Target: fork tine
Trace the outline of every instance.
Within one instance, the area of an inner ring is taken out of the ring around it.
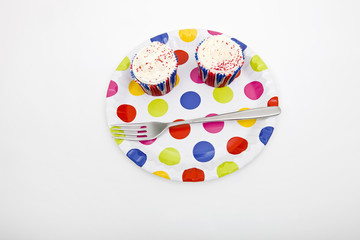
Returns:
[[[117,137],[128,136],[146,136],[145,134],[147,133],[129,133],[125,132],[123,133],[112,133],[113,136],[119,136]]]
[[[134,141],[140,141],[147,140],[151,140],[150,138],[146,137],[117,137],[113,136],[114,139],[120,139]]]
[[[128,128],[141,128],[141,127],[145,128],[146,126],[146,124],[144,123],[132,123],[130,124],[110,124],[110,127],[115,127],[126,128],[130,127]]]
[[[136,129],[129,129],[125,128],[119,129],[121,128],[117,129],[113,128],[111,130],[112,133],[120,133],[118,132],[114,132],[117,131],[136,132],[146,132],[146,129],[142,128]]]

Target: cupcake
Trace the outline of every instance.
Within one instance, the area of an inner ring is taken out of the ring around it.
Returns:
[[[218,36],[213,36],[206,39],[200,43],[196,50],[195,56],[198,66],[200,73],[201,78],[203,82],[210,86],[215,87],[223,87],[230,84],[235,78],[239,76],[242,67],[244,63],[244,57],[243,52],[239,44],[229,38],[222,35],[216,35]]]
[[[130,70],[132,77],[140,86],[144,91],[146,93],[153,96],[159,96],[164,95],[171,91],[174,88],[176,80],[177,65],[177,59],[175,54],[173,50],[166,45],[159,42],[155,41],[148,46],[142,49],[137,53],[132,62]]]

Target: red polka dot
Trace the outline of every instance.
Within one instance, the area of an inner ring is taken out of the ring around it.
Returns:
[[[178,61],[178,65],[181,65],[187,62],[189,57],[188,53],[182,50],[178,50],[174,51],[174,52],[177,57]]]
[[[240,76],[241,72],[241,70],[239,70],[235,77],[236,78]]]
[[[183,182],[197,182],[204,181],[205,177],[204,172],[201,170],[196,168],[192,168],[184,171],[182,176]]]
[[[246,139],[239,137],[232,137],[227,143],[227,151],[231,154],[239,154],[247,149],[248,145],[248,143]]]
[[[279,106],[278,97],[276,96],[274,97],[273,97],[268,101],[267,106]]]
[[[126,104],[121,104],[117,109],[117,115],[122,121],[127,122],[131,122],[135,119],[136,115],[136,110],[133,106]]]
[[[190,134],[191,128],[189,124],[184,124],[186,125],[182,125],[171,127],[170,126],[169,131],[172,137],[174,137],[176,139],[183,139],[187,137]],[[183,119],[182,119],[178,119],[173,122],[184,121]]]

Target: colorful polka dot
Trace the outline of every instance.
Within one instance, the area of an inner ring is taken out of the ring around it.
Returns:
[[[223,177],[224,176],[232,173],[238,170],[239,169],[238,165],[234,162],[225,162],[223,163],[217,167],[217,174],[219,178]]]
[[[169,147],[161,151],[160,155],[159,156],[159,161],[163,163],[170,166],[173,165],[179,164],[181,157],[180,158],[180,153],[175,148]]]
[[[152,42],[157,41],[162,43],[165,44],[168,42],[169,37],[167,33],[163,33],[163,34],[158,35],[150,39],[151,41]]]
[[[259,72],[263,71],[264,70],[268,69],[268,67],[266,65],[258,55],[255,55],[251,58],[250,65],[254,71]]]
[[[122,133],[125,131],[119,130],[119,128],[114,126],[115,127],[111,127],[110,130],[111,133],[119,133],[117,134]],[[114,138],[115,142],[119,145],[120,144],[125,140],[121,139],[118,139]],[[120,137],[125,137],[125,135],[121,134],[116,136]]]
[[[145,93],[138,83],[134,80],[132,80],[129,84],[128,88],[130,93],[135,96],[139,96],[144,94]]]
[[[154,139],[142,141],[138,141],[144,145],[149,145],[153,144],[156,140],[157,138]]]
[[[239,45],[240,45],[241,49],[244,51],[247,47],[248,46],[235,38],[231,38],[231,40],[233,40],[235,42]]]
[[[200,169],[196,168],[190,168],[192,169],[187,169],[183,172],[182,176],[183,182],[197,182],[204,181],[205,177],[205,176],[204,172]]]
[[[231,88],[227,86],[225,87],[219,88],[215,88],[213,91],[213,96],[216,101],[220,103],[226,103],[230,102],[233,98],[233,92]]]
[[[118,86],[116,82],[112,80],[111,80],[109,84],[109,85],[106,97],[110,97],[116,94],[118,90]]]
[[[147,159],[147,155],[145,153],[138,149],[132,149],[128,151],[126,155],[130,159],[136,164],[141,167],[144,165]]]
[[[265,145],[267,144],[269,140],[272,135],[274,128],[270,126],[266,126],[268,127],[265,127],[260,131],[259,138],[261,142]]]
[[[247,84],[244,89],[244,92],[247,97],[252,100],[256,100],[260,98],[262,95],[264,91],[263,85],[259,82],[258,81],[254,81]]]
[[[221,35],[222,33],[215,31],[208,30],[208,33],[212,35]]]
[[[197,30],[195,29],[182,29],[184,30],[180,30],[179,33],[180,39],[184,41],[185,42],[190,42],[194,40],[196,38],[197,34]]]
[[[168,105],[166,101],[162,99],[155,99],[150,102],[148,106],[148,111],[151,116],[156,117],[160,117],[164,115],[165,115],[168,110]]]
[[[200,95],[195,92],[191,91],[188,91],[181,96],[180,101],[181,105],[186,109],[187,109],[191,110],[196,108],[200,105],[201,101]]]
[[[157,171],[153,172],[153,174],[163,178],[171,180],[170,179],[170,178],[168,174],[166,172],[162,171]]]
[[[236,155],[241,153],[247,149],[248,145],[248,143],[246,139],[239,137],[232,137],[227,143],[227,151],[231,154]]]
[[[245,120],[237,120],[237,121],[241,126],[246,127],[248,128],[252,126],[256,123],[256,119],[247,119]],[[242,108],[238,111],[248,110],[250,108]]]
[[[179,83],[180,81],[180,79],[179,75],[176,75],[176,80],[175,85],[176,87]]]
[[[124,71],[128,69],[130,65],[130,61],[128,57],[126,56],[121,62],[118,66],[116,70],[117,71]]]
[[[189,124],[183,124],[185,125],[174,126],[169,128],[170,135],[174,138],[177,139],[183,139],[185,138],[190,134],[191,128]],[[183,120],[185,119],[178,119],[173,122],[185,121]]]
[[[215,149],[212,144],[206,141],[201,141],[196,144],[193,149],[193,155],[197,161],[202,162],[207,162],[213,159],[213,158],[215,154]]]
[[[206,131],[210,133],[217,133],[221,131],[224,127],[224,122],[222,121],[218,121],[220,122],[211,122],[203,123],[203,126]],[[213,113],[211,114],[209,114],[205,117],[216,116],[218,115],[214,113]]]
[[[127,122],[131,122],[135,119],[136,115],[136,109],[131,105],[125,104],[121,104],[117,109],[117,115],[122,121]]]
[[[252,50],[248,50],[245,44],[236,39],[232,38],[244,51],[245,58],[250,66],[241,69],[235,77],[238,82],[223,88],[204,89],[203,83],[194,57],[195,48],[202,39],[211,36],[221,35],[220,31],[185,29],[172,32],[164,33],[147,40],[149,44],[156,41],[167,44],[173,48],[177,58],[179,67],[175,79],[175,88],[172,93],[162,96],[148,96],[129,72],[131,65],[132,58],[137,48],[121,61],[117,67],[113,77],[106,90],[107,118],[110,124],[115,123],[129,123],[151,121],[167,122],[171,121],[178,122],[184,119],[197,118],[196,113],[203,112],[203,117],[216,116],[219,109],[231,109],[240,111],[261,106],[279,106],[279,100],[272,79],[268,79],[267,66]],[[198,124],[186,124],[172,127],[157,139],[142,141],[128,141],[121,139],[114,139],[126,156],[139,166],[153,174],[162,178],[187,182],[196,182],[219,178],[231,174],[243,166],[242,161],[244,157],[251,161],[268,142],[274,130],[271,124],[256,119],[237,120],[234,125],[223,121]],[[112,126],[110,132],[119,136],[125,136],[124,131]],[[242,131],[250,134],[241,134]],[[235,132],[240,129],[240,134]],[[256,139],[246,137],[248,135]]]
[[[279,106],[279,104],[278,97],[276,96],[274,97],[273,97],[268,101],[267,106]]]
[[[186,63],[188,61],[189,57],[188,53],[183,50],[175,50],[174,52],[178,60],[178,65],[182,65]]]
[[[197,67],[193,69],[190,73],[190,77],[193,82],[200,84],[204,83],[201,78],[199,73],[199,69]]]

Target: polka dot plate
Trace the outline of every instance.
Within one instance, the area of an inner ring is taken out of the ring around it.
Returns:
[[[202,40],[213,35],[222,34],[214,31],[199,29],[185,29],[161,34],[149,39],[134,49],[121,61],[113,75],[108,88],[106,102],[106,113],[108,124],[125,123],[130,123],[154,121],[168,122],[214,115],[252,108],[268,106],[278,106],[278,98],[274,82],[266,65],[256,53],[240,41],[225,34],[239,44],[244,51],[245,61],[241,74],[229,86],[222,88],[214,88],[202,83],[199,75],[195,58],[195,49]],[[115,140],[119,147],[131,161],[143,169],[158,176],[176,181],[191,182],[197,182],[220,178],[236,171],[254,159],[262,150],[269,140],[273,132],[277,117],[270,117],[265,119],[219,122],[178,126],[171,128],[154,140],[137,142],[133,141]],[[150,96],[144,93],[131,77],[129,68],[131,60],[140,49],[150,44],[153,41],[159,41],[174,49],[178,59],[178,72],[176,86],[171,92],[166,95],[158,97]],[[109,128],[112,133],[121,131]]]

